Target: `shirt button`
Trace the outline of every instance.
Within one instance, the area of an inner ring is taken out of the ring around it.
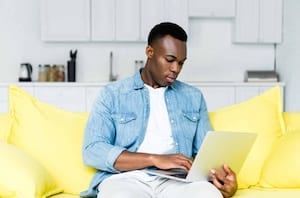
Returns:
[[[171,123],[174,123],[174,120],[172,118]]]
[[[196,117],[194,115],[193,120],[196,120]]]

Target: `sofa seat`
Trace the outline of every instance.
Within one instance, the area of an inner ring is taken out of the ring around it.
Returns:
[[[300,190],[299,188],[295,189],[287,189],[273,188],[269,189],[263,188],[265,189],[259,188],[251,188],[249,189],[241,189],[237,191],[234,197],[235,198],[282,198],[284,197],[289,198],[293,198],[300,197]]]
[[[233,198],[279,198],[286,197],[291,198],[300,197],[300,189],[280,189],[276,188],[268,189],[251,188],[249,189],[242,189],[238,190]],[[60,194],[52,196],[49,198],[81,198],[77,195],[63,194]]]

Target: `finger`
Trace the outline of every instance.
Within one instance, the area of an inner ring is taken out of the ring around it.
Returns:
[[[182,154],[180,154],[177,156],[181,159],[186,161],[191,164],[193,163],[192,159],[191,159],[187,157]]]
[[[212,175],[211,177],[211,181],[216,188],[220,191],[224,198],[225,197],[230,197],[230,192],[226,187],[226,186],[221,183],[215,176],[216,175]]]
[[[211,180],[216,187],[221,190],[223,186],[224,183],[223,180],[222,180],[218,178],[216,170],[212,169],[211,172]]]
[[[226,164],[224,164],[223,167],[224,172],[228,175],[229,174],[233,174],[234,173],[230,167]]]
[[[236,179],[236,177],[234,171],[232,171],[232,170],[228,165],[224,164],[223,167],[223,169],[226,175],[225,178],[231,181],[235,181]]]
[[[226,173],[222,171],[218,171],[214,169],[212,169],[211,172],[214,176],[215,174],[216,180],[217,178],[220,182],[224,183],[226,178]]]
[[[181,154],[180,153],[177,157],[177,160],[176,160],[179,165],[184,166],[188,169],[190,169],[191,166],[193,162],[192,161],[190,158],[188,158],[185,156]]]
[[[184,160],[179,163],[179,164],[182,168],[183,166],[183,169],[188,170],[186,171],[190,170],[192,164],[188,161],[186,160]]]

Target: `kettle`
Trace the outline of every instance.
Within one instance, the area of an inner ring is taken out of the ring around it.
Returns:
[[[32,80],[31,76],[32,74],[32,65],[29,63],[22,63],[20,66],[19,81],[20,82],[31,82]]]

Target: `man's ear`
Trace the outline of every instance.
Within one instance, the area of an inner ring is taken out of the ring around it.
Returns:
[[[146,54],[148,58],[152,58],[154,51],[154,50],[149,44],[146,48]]]

